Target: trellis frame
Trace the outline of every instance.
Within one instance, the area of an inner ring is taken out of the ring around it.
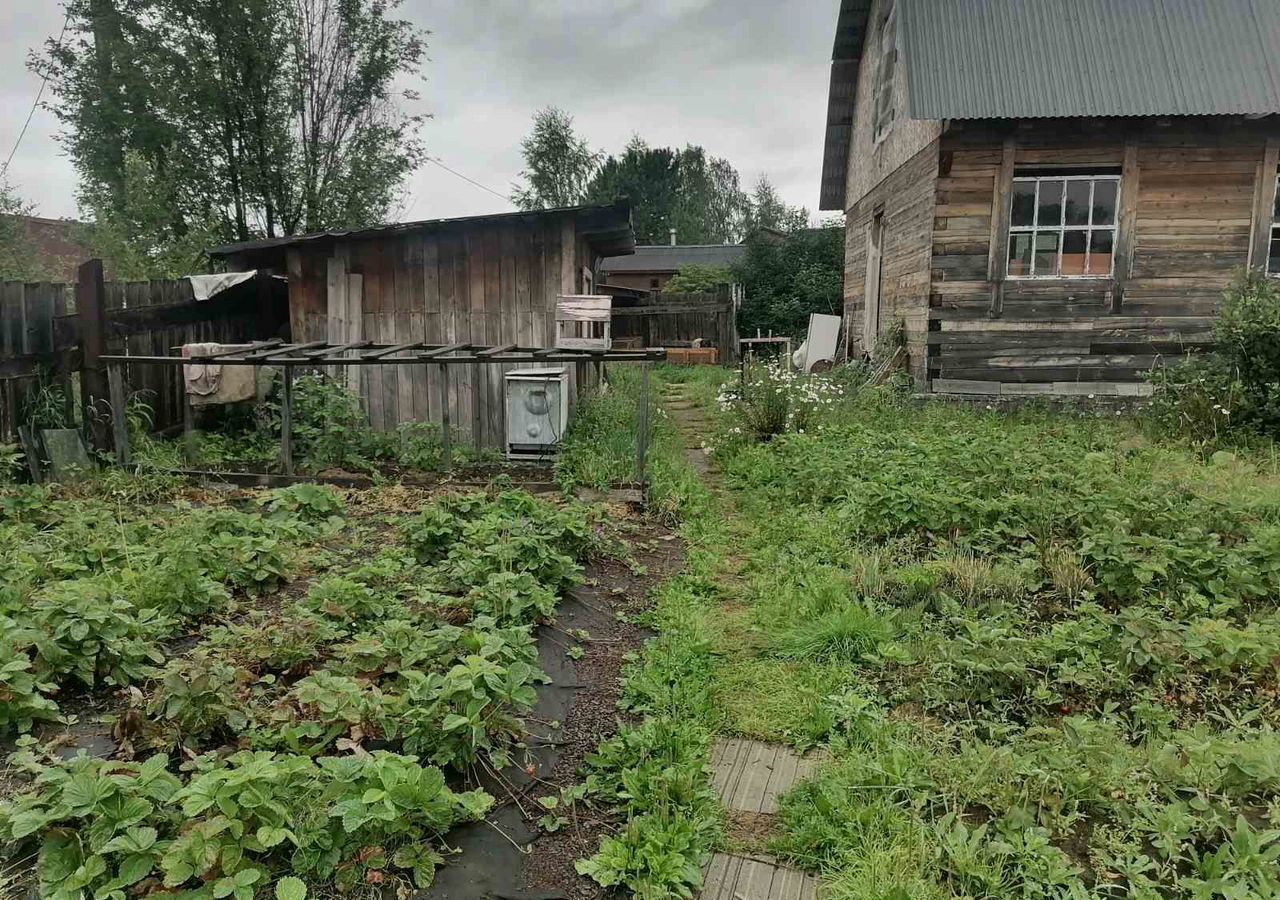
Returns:
[[[641,491],[646,488],[649,414],[649,370],[652,364],[666,359],[666,349],[658,348],[630,351],[615,350],[523,347],[513,344],[485,346],[468,343],[434,344],[423,342],[387,344],[363,340],[338,345],[323,341],[288,343],[281,339],[254,342],[240,349],[219,354],[156,356],[103,355],[100,360],[116,373],[112,379],[124,383],[121,367],[127,364],[169,365],[179,367],[192,364],[283,367],[281,470],[287,477],[294,474],[292,423],[293,413],[293,377],[295,368],[364,366],[369,365],[438,365],[441,396],[441,450],[444,472],[452,471],[451,425],[448,399],[450,366],[543,363],[629,363],[642,365],[642,385],[637,418],[637,477]],[[124,446],[117,448],[117,460],[126,461],[130,458],[124,402],[112,402],[113,427],[118,442],[123,440]],[[188,463],[194,462],[194,412],[185,388],[184,445]]]

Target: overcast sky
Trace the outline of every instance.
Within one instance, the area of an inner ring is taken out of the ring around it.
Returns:
[[[653,145],[699,144],[734,163],[747,187],[766,172],[787,201],[816,213],[830,55],[839,0],[793,0],[781,3],[758,0],[405,0],[402,14],[432,32],[419,105],[433,116],[423,129],[429,155],[505,197],[521,166],[519,143],[536,108],[554,104],[574,114],[579,132],[596,148],[616,152],[636,133]],[[60,30],[64,14],[59,0],[0,0],[5,7],[0,58],[0,163],[8,156],[40,84],[25,66],[27,52]],[[75,173],[57,141],[57,124],[50,112],[38,110],[9,170],[7,179],[43,216],[76,216]],[[411,178],[398,220],[491,213],[511,208],[507,202],[429,163]]]

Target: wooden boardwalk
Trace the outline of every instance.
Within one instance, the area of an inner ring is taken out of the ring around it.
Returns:
[[[712,758],[713,784],[726,808],[746,812],[772,814],[777,812],[777,798],[812,773],[819,760],[812,757],[802,757],[789,748],[781,745],[738,739],[720,739],[715,745]]]
[[[768,856],[754,856],[748,857],[726,854],[715,854],[705,875],[701,900],[816,900],[818,881],[816,877],[783,866]]]
[[[713,784],[724,806],[731,811],[769,815],[777,814],[777,798],[812,773],[819,760],[801,756],[785,746],[741,739],[719,739],[714,747],[712,761]],[[747,855],[720,853],[713,857],[705,873],[702,900],[816,900],[818,881],[816,877],[785,866],[768,855],[755,853]]]

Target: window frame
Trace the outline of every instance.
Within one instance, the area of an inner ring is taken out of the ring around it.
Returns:
[[[1119,241],[1121,199],[1123,188],[1123,175],[1110,172],[1057,172],[1051,173],[1014,175],[1009,194],[1008,222],[1004,271],[1005,279],[1020,281],[1094,281],[1114,278],[1116,249]],[[1089,221],[1082,225],[1069,225],[1066,221],[1065,197],[1068,183],[1074,181],[1090,182]],[[1046,181],[1063,182],[1062,220],[1059,225],[1043,227],[1039,224],[1041,183]],[[1035,194],[1032,221],[1031,225],[1015,225],[1013,221],[1014,187],[1020,182],[1035,182]],[[1061,271],[1067,232],[1079,232],[1085,235],[1084,273],[1066,274]],[[1050,274],[1035,273],[1036,254],[1036,235],[1042,232],[1057,233],[1059,237],[1054,272]],[[1117,185],[1111,224],[1094,224],[1094,197],[1097,182],[1111,182]],[[1092,250],[1092,233],[1109,230],[1112,237],[1112,248],[1109,269],[1104,273],[1089,272]],[[1027,274],[1015,274],[1011,271],[1014,235],[1031,234],[1031,272]]]
[[[1276,174],[1276,194],[1265,253],[1265,260],[1263,268],[1264,274],[1273,278],[1280,278],[1280,270],[1273,271],[1271,267],[1273,256],[1273,248],[1280,239],[1280,173]],[[1280,254],[1275,254],[1275,258],[1280,259]]]
[[[896,29],[897,3],[893,0],[884,0],[888,8],[882,15],[880,25],[880,54],[878,60],[875,85],[872,95],[872,110],[873,144],[878,145],[890,134],[897,119],[893,95],[896,81],[897,59],[897,46]]]

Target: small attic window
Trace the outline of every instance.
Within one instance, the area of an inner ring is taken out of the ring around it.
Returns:
[[[885,0],[880,23],[880,52],[874,92],[874,141],[879,142],[889,133],[896,117],[894,102],[894,85],[897,55],[896,42],[896,0]]]

